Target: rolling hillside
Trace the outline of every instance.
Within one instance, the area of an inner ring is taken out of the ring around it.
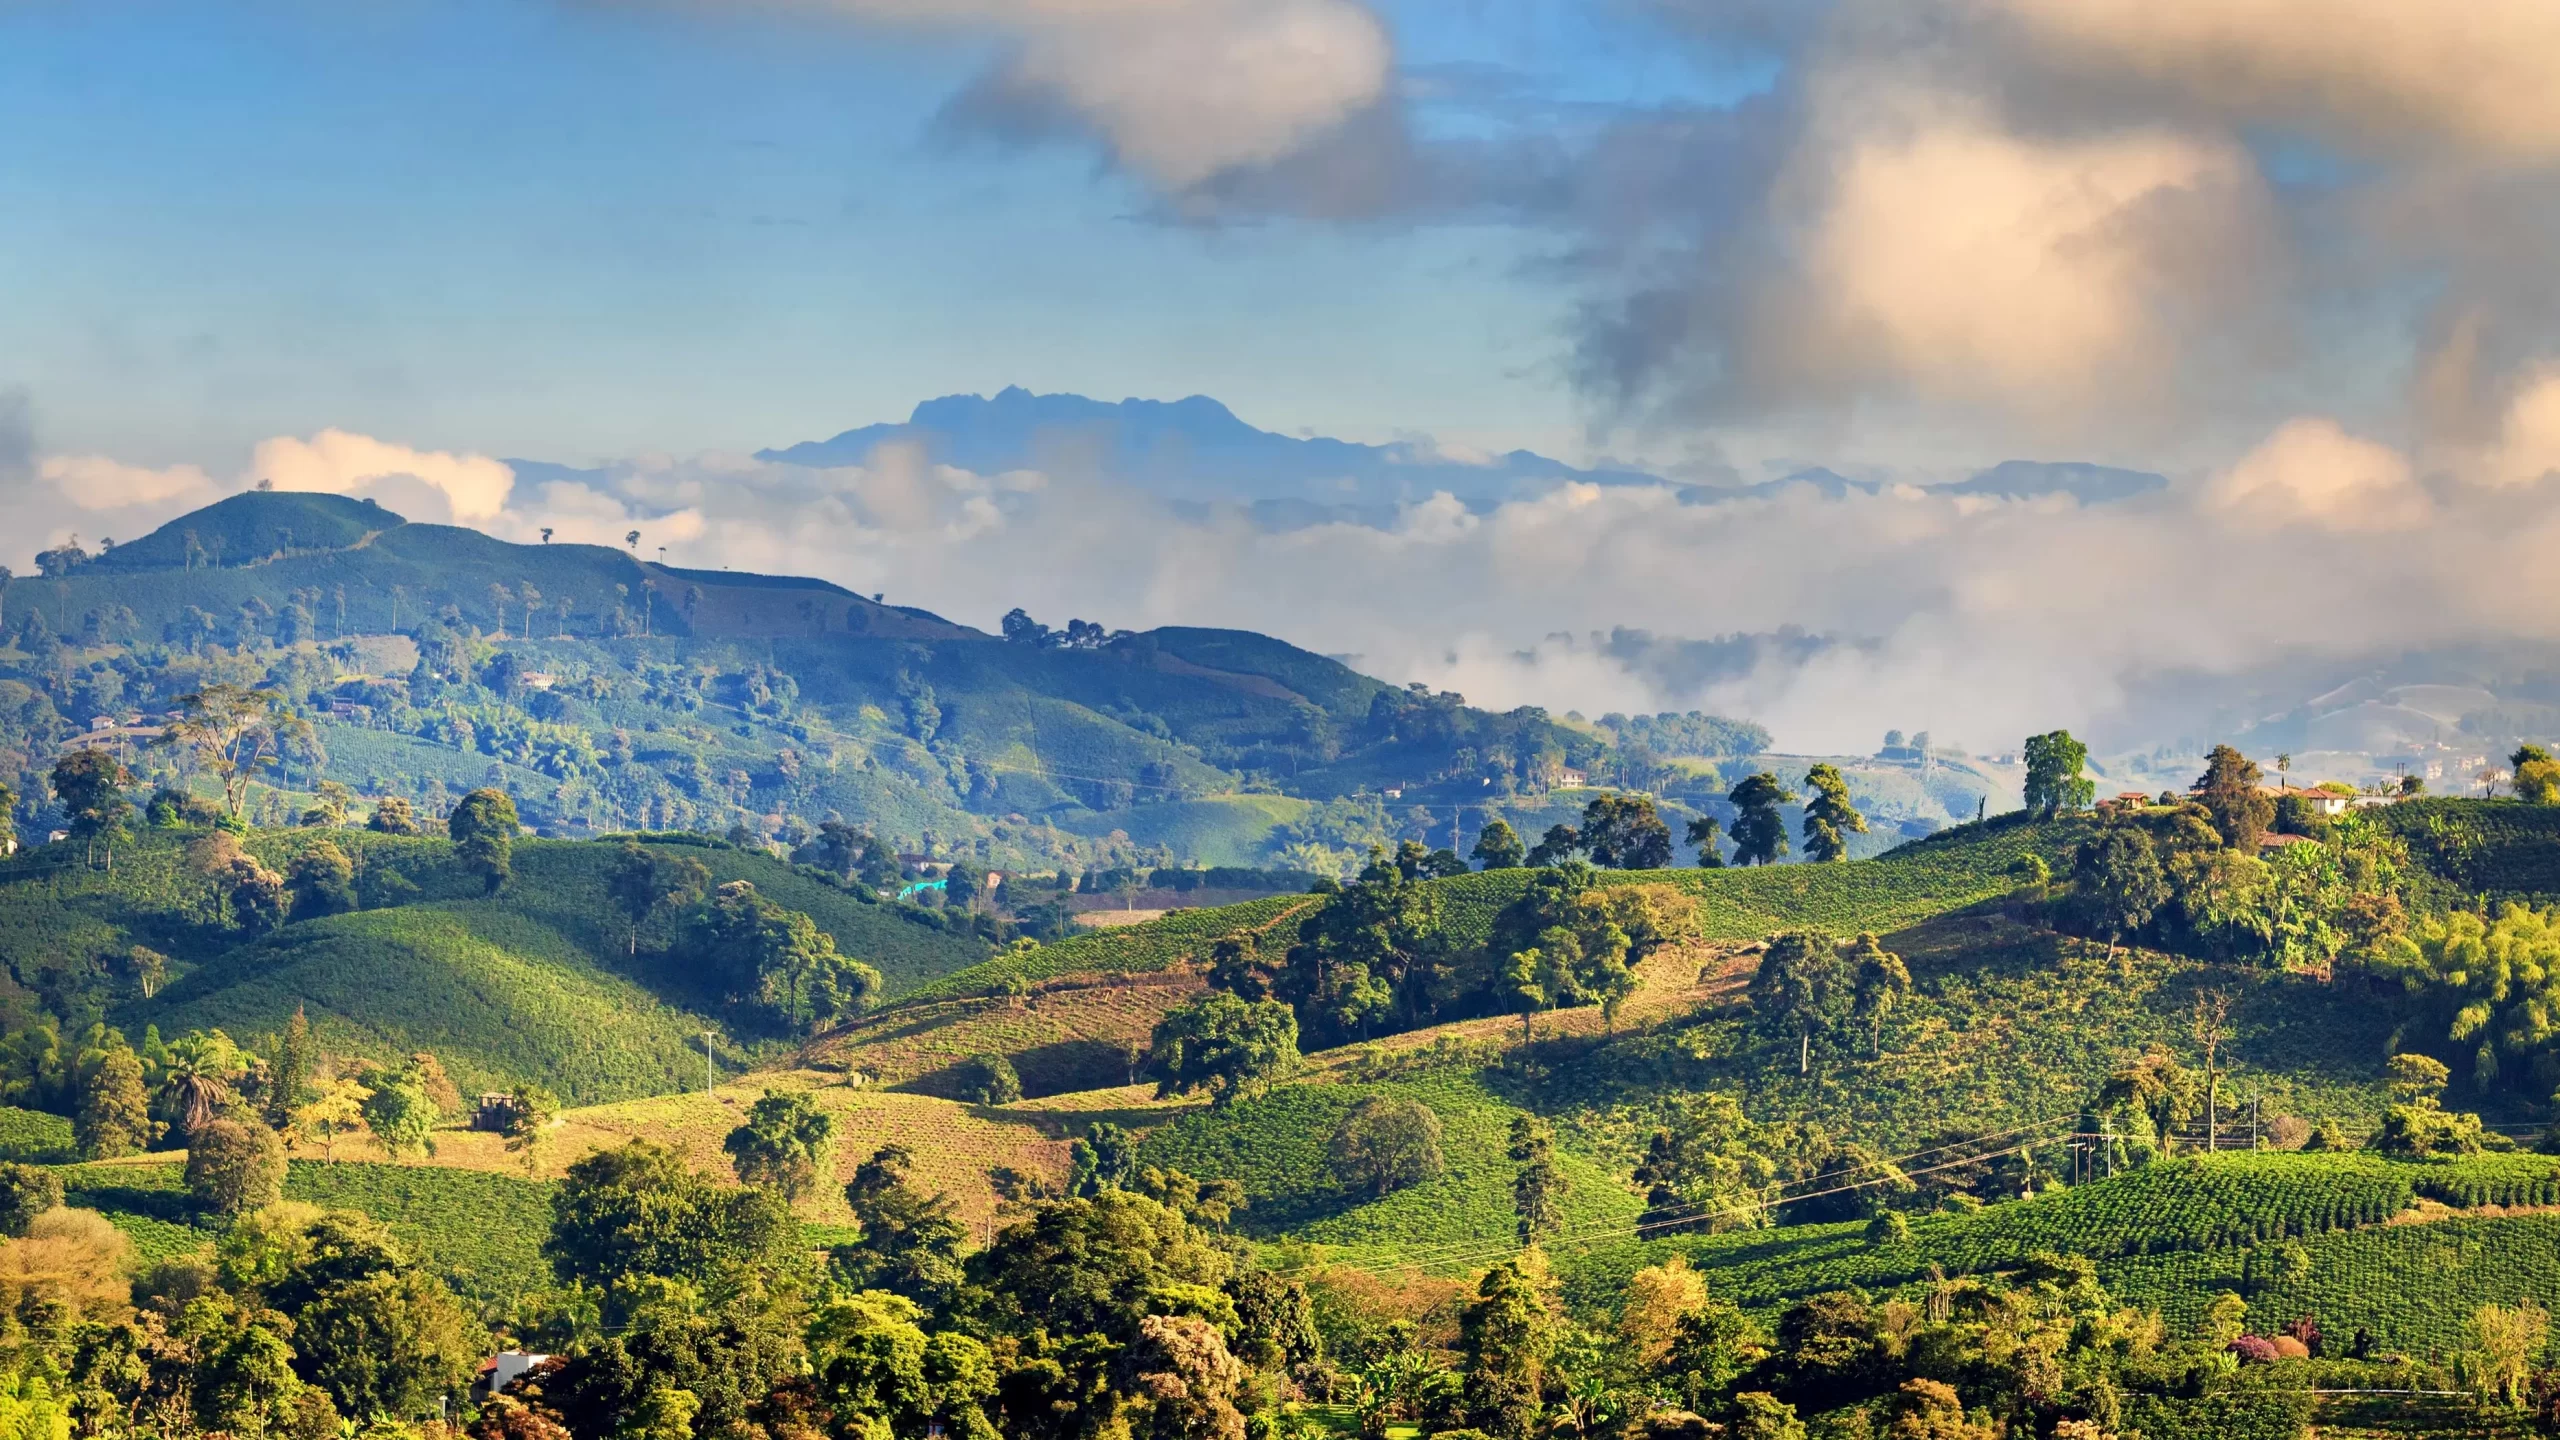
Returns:
[[[219,1027],[243,1040],[277,1031],[302,1006],[328,1045],[380,1057],[432,1050],[467,1090],[542,1082],[576,1103],[662,1094],[699,1075],[703,1032],[715,1029],[732,1066],[747,1059],[721,1016],[724,999],[682,969],[627,955],[628,933],[604,891],[614,845],[526,840],[517,847],[514,879],[494,898],[454,866],[448,842],[341,830],[327,836],[356,862],[358,893],[374,896],[376,907],[296,922],[251,939],[224,922],[219,893],[185,858],[186,833],[144,831],[109,876],[46,851],[0,867],[0,955],[21,1008],[99,1006],[130,1035]],[[952,933],[901,907],[869,903],[762,855],[715,844],[679,847],[704,862],[715,883],[744,878],[775,902],[810,915],[844,952],[877,966],[891,995],[968,965],[988,953],[985,942]],[[244,848],[279,872],[324,832],[304,830],[253,834]],[[137,993],[128,956],[139,945],[168,957],[171,981],[148,999]],[[673,921],[660,916],[644,939],[669,940]]]

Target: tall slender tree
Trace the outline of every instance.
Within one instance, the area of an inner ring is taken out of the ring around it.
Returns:
[[[1867,825],[1853,803],[1845,778],[1834,765],[1818,762],[1809,769],[1804,781],[1810,796],[1805,811],[1803,825],[1807,858],[1818,863],[1846,860],[1848,853],[1847,834],[1867,832]]]
[[[1744,866],[1773,864],[1790,850],[1781,807],[1800,798],[1784,788],[1773,773],[1762,771],[1743,780],[1730,791],[1727,798],[1737,812],[1731,831],[1735,846],[1734,863]]]

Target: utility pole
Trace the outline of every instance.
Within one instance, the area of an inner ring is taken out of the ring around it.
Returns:
[[[713,1064],[713,1033],[707,1030],[703,1034],[705,1043],[706,1077],[706,1095],[710,1094],[715,1087],[715,1078]]]

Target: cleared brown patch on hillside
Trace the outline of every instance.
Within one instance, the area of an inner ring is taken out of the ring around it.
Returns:
[[[907,1146],[922,1187],[951,1196],[962,1219],[974,1227],[992,1218],[999,1203],[989,1173],[1000,1166],[1062,1184],[1067,1168],[1067,1141],[1030,1115],[847,1083],[843,1076],[806,1071],[760,1072],[716,1090],[574,1110],[547,1132],[533,1169],[495,1133],[458,1130],[438,1131],[435,1156],[420,1163],[555,1179],[583,1156],[639,1138],[668,1145],[699,1170],[732,1180],[735,1174],[721,1144],[766,1090],[803,1091],[838,1121],[832,1179],[798,1207],[803,1219],[850,1223],[841,1188],[857,1167],[886,1144]],[[338,1147],[340,1159],[387,1159],[370,1142]]]
[[[1004,1054],[1014,1063],[1028,1097],[1050,1096],[1126,1084],[1133,1080],[1130,1048],[1143,1050],[1162,1016],[1206,990],[1205,982],[1189,972],[1171,971],[1044,987],[1022,1000],[977,997],[907,1006],[829,1038],[808,1052],[807,1064],[865,1073],[881,1086],[953,1096],[954,1068],[978,1054]]]

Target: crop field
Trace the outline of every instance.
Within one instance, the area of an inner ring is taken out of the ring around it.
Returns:
[[[2103,1275],[2134,1277],[2146,1290],[2118,1297],[2147,1305],[2263,1253],[2287,1244],[2311,1252],[2358,1237],[2436,1231],[2445,1225],[2486,1223],[2474,1217],[2404,1225],[2418,1196],[2525,1196],[2560,1183],[2560,1158],[2498,1155],[2463,1161],[2399,1162],[2359,1153],[2333,1155],[2244,1152],[2161,1162],[2118,1177],[1970,1213],[1912,1217],[1907,1241],[1869,1245],[1861,1223],[1845,1223],[1599,1243],[1566,1261],[1571,1295],[1586,1305],[1621,1290],[1634,1269],[1680,1252],[1709,1274],[1710,1288],[1739,1304],[1766,1309],[1823,1290],[1851,1287],[1883,1292],[1921,1282],[1933,1273],[1978,1274],[2011,1266],[2042,1250],[2099,1258]],[[2216,1291],[2209,1286],[2179,1303],[2191,1321]]]
[[[77,1158],[74,1129],[70,1119],[44,1112],[0,1105],[0,1161],[47,1164],[64,1163]]]
[[[2204,989],[2227,990],[2237,1001],[2223,1094],[2232,1116],[2256,1099],[2264,1112],[2360,1121],[2379,1112],[2381,1065],[2398,1014],[2369,997],[2305,977],[2206,964],[2130,949],[2117,952],[2025,926],[1983,906],[1885,936],[1913,973],[1915,989],[1889,1019],[1876,1056],[1860,1034],[1815,1043],[1810,1074],[1798,1075],[1795,1038],[1761,1027],[1739,1001],[1557,1058],[1551,1077],[1525,1096],[1543,1109],[1647,1104],[1668,1093],[1715,1088],[1737,1093],[1752,1116],[1799,1116],[1895,1150],[1915,1149],[1960,1129],[1997,1130],[2078,1110],[2114,1068],[2155,1041],[2190,1059],[2189,1012]]]
[[[2382,1349],[2440,1358],[2462,1347],[2464,1326],[2479,1305],[2532,1299],[2546,1308],[2560,1308],[2560,1214],[2456,1216],[2422,1224],[2389,1225],[2303,1240],[2290,1254],[2264,1247],[2129,1258],[2100,1266],[2101,1279],[2121,1301],[2158,1309],[2172,1327],[2194,1324],[2215,1296],[2228,1290],[2248,1300],[2252,1328],[2272,1328],[2301,1315],[2314,1315],[2326,1334],[2343,1339],[2364,1328]]]
[[[1996,819],[1986,824],[1963,826],[1896,848],[1870,862],[1838,865],[1788,864],[1767,867],[1601,872],[1602,884],[1673,883],[1699,897],[1702,932],[1707,940],[1757,940],[1786,929],[1813,927],[1848,936],[1866,930],[1889,932],[2014,890],[2005,870],[2020,854],[2035,853],[2060,867],[2085,831],[2080,821],[2025,823]],[[1436,882],[1443,923],[1471,942],[1480,943],[1490,934],[1495,915],[1524,889],[1533,871],[1481,872]]]
[[[1249,866],[1266,863],[1269,837],[1278,826],[1300,818],[1311,807],[1310,802],[1282,795],[1253,794],[1216,796],[1143,805],[1134,808],[1072,815],[1062,828],[1098,838],[1118,828],[1139,846],[1162,845],[1195,864]]]
[[[2443,883],[2449,899],[2516,899],[2544,905],[2560,902],[2560,809],[2523,802],[2422,799],[2391,805],[2378,812],[2384,825],[2403,838],[2413,858]]]
[[[1379,1084],[1292,1085],[1223,1112],[1198,1111],[1154,1132],[1142,1146],[1142,1158],[1203,1177],[1238,1179],[1255,1199],[1236,1227],[1250,1235],[1320,1244],[1348,1263],[1403,1265],[1435,1273],[1468,1271],[1508,1253],[1514,1234],[1507,1128],[1517,1112],[1469,1076],[1444,1074]],[[1326,1150],[1333,1131],[1353,1106],[1370,1094],[1399,1094],[1424,1102],[1441,1121],[1446,1174],[1382,1198],[1346,1190],[1332,1175]],[[1631,1223],[1642,1206],[1617,1176],[1559,1139],[1558,1164],[1571,1186],[1563,1202],[1568,1224],[1579,1228]]]
[[[241,1038],[280,1031],[299,1005],[307,1006],[322,1043],[342,1053],[391,1056],[431,1050],[466,1091],[501,1089],[528,1079],[546,1084],[571,1102],[613,1099],[675,1090],[697,1069],[702,1020],[665,1004],[643,987],[599,967],[576,944],[537,920],[489,901],[458,901],[344,914],[288,927],[260,944],[236,950],[116,1017],[131,1034],[154,1022],[168,1035],[192,1028],[222,1028]]]
[[[876,1019],[833,1035],[811,1051],[817,1062],[859,1070],[880,1084],[957,1098],[950,1070],[976,1054],[1003,1054],[1015,1065],[1027,1096],[1042,1097],[1131,1083],[1131,1046],[1142,1054],[1155,1025],[1166,1012],[1200,994],[1206,986],[1195,977],[1157,975],[1131,981],[1037,992],[1020,1000],[994,999],[949,1000],[902,1007]]]
[[[1073,974],[1159,972],[1204,955],[1215,940],[1243,932],[1276,933],[1316,899],[1308,896],[1277,896],[1236,905],[1179,911],[1140,924],[1079,936],[1017,954],[1007,953],[921,986],[907,998],[922,1001],[984,994],[1012,976],[1033,983]]]
[[[297,1160],[290,1162],[284,1191],[288,1200],[362,1212],[380,1221],[465,1297],[499,1303],[549,1280],[538,1247],[549,1223],[548,1186],[516,1177],[423,1166]],[[184,1189],[181,1166],[175,1162],[70,1166],[63,1171],[68,1204],[100,1210],[132,1239],[145,1260],[171,1259],[207,1246],[219,1234],[212,1220],[198,1213]]]

